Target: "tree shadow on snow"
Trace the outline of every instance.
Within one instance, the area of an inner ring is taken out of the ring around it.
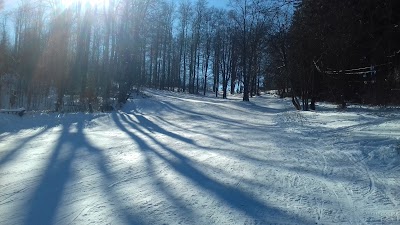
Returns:
[[[30,117],[20,118],[14,121],[15,126],[9,126],[1,131],[0,132],[9,132],[10,134],[2,138],[5,138],[26,129],[34,129],[39,131],[25,138],[20,140],[16,146],[6,152],[4,156],[0,157],[0,168],[8,162],[12,160],[16,160],[17,156],[26,150],[25,146],[31,142],[51,131],[54,128],[63,124],[64,122],[63,118],[59,118],[54,114],[46,116],[46,119],[36,120],[36,118]],[[33,120],[29,122],[23,122],[27,120]],[[18,122],[21,120],[21,123]]]
[[[157,177],[159,172],[154,164],[154,159],[150,156],[157,152],[149,144],[142,139],[138,137],[138,134],[144,134],[148,136],[139,126],[134,125],[135,123],[124,115],[120,113],[113,113],[112,116],[114,122],[119,128],[122,131],[126,134],[136,143],[139,148],[138,150],[142,152],[145,157],[146,169],[147,173],[152,175],[155,180],[153,182],[154,188],[163,189],[161,190],[171,203],[172,202],[177,208],[178,206],[181,212],[187,216],[189,215],[194,216],[195,212],[192,210],[187,208],[184,202],[173,194],[169,189],[163,180]],[[128,129],[122,122],[129,124],[131,127]],[[156,131],[153,128],[150,128],[152,132]],[[133,128],[135,129],[133,131],[129,130]],[[177,135],[173,137],[179,138]],[[190,141],[189,139],[186,140]]]
[[[25,215],[24,225],[30,225],[34,224],[41,225],[59,224],[61,222],[56,220],[57,214],[67,206],[61,204],[66,191],[73,193],[73,190],[67,190],[68,183],[73,181],[76,177],[74,176],[76,172],[73,167],[73,162],[79,157],[87,157],[91,160],[95,160],[95,165],[102,176],[102,184],[103,191],[109,198],[115,208],[126,224],[147,224],[139,216],[128,210],[120,204],[121,195],[120,197],[110,184],[114,183],[115,179],[112,173],[107,166],[107,159],[101,150],[95,147],[87,140],[83,131],[86,120],[82,118],[77,121],[63,123],[63,128],[56,146],[53,150],[41,179],[38,183],[31,197],[22,211]],[[80,189],[86,187],[76,186],[82,183],[78,183],[72,188]]]
[[[232,185],[225,184],[213,179],[203,172],[196,168],[196,163],[189,158],[179,152],[164,144],[152,135],[157,133],[187,144],[194,145],[193,141],[191,140],[166,130],[149,120],[144,115],[120,113],[121,114],[113,114],[113,118],[118,127],[127,134],[142,147],[164,162],[182,177],[188,180],[196,186],[208,192],[211,196],[215,196],[218,200],[223,202],[228,206],[243,213],[256,221],[260,221],[260,218],[265,223],[285,221],[295,222],[298,224],[310,224],[312,221],[307,221],[298,215],[289,214],[278,208],[268,205],[264,202],[256,197]],[[159,147],[159,150],[149,147],[138,135],[134,135],[130,130],[137,132],[146,137]],[[128,117],[135,117],[138,123]],[[124,124],[130,125],[129,130]]]
[[[30,142],[43,135],[47,132],[48,132],[48,129],[42,129],[42,130],[24,139],[19,141],[19,142],[16,146],[9,150],[8,149],[4,156],[0,157],[0,168],[12,160],[15,160],[18,156],[24,149],[25,146]]]

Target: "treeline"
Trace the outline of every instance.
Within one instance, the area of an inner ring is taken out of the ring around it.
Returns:
[[[337,102],[345,106],[346,102],[384,105],[396,103],[400,104],[400,76],[399,72],[400,60],[400,0],[344,0],[340,1],[318,0],[297,1],[296,8],[290,28],[282,30],[276,34],[273,57],[275,63],[271,66],[275,69],[276,80],[282,95],[292,95],[296,106],[305,110],[315,107],[315,101],[321,100]],[[298,95],[302,101],[296,102]]]
[[[106,0],[102,5],[82,4],[81,0],[67,6],[56,0],[25,0],[12,10],[0,7],[0,107],[24,107],[30,110],[42,109],[65,110],[72,105],[75,110],[90,110],[108,107],[113,100],[124,103],[132,87],[147,87],[200,94],[213,91],[217,97],[221,91],[224,99],[228,93],[243,93],[243,101],[249,101],[251,97],[259,94],[262,88],[278,89],[281,95],[291,97],[297,109],[314,109],[316,101],[333,101],[344,104],[348,101],[378,104],[398,103],[400,90],[399,61],[400,50],[399,35],[399,2],[395,0],[345,0],[341,2],[309,0],[231,0],[227,8],[210,7],[206,0],[189,1],[151,0]]]
[[[162,89],[204,94],[210,89],[218,95],[221,90],[225,99],[229,90],[232,94],[236,91],[243,93],[243,100],[248,101],[250,97],[258,94],[264,81],[263,77],[268,65],[267,39],[276,27],[274,21],[284,11],[285,1],[279,2],[248,0],[233,0],[228,8],[220,9],[208,6],[207,0],[187,1],[151,0],[109,0],[103,5],[83,4],[79,1],[66,7],[57,1],[34,0],[22,2],[15,10],[2,11],[3,16],[1,31],[0,75],[2,76],[2,104],[11,107],[23,106],[29,109],[50,108],[54,106],[56,111],[61,110],[64,105],[76,103],[86,110],[94,105],[106,105],[109,98],[116,98],[123,103],[132,87],[152,87]]]

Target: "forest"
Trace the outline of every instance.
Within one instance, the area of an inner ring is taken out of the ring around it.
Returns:
[[[400,223],[400,0],[30,0],[0,0],[0,225],[72,225],[89,224],[154,225],[179,224],[202,225],[353,224],[374,225]]]
[[[132,89],[146,87],[202,95],[213,92],[216,97],[226,98],[230,95],[242,93],[244,102],[266,90],[278,90],[280,97],[290,97],[297,110],[314,110],[316,101],[336,102],[343,107],[348,103],[370,104],[383,106],[400,104],[400,2],[396,0],[347,0],[339,1],[317,0],[230,0],[226,7],[215,8],[208,0],[189,1],[151,0],[105,0],[100,4],[92,4],[88,1],[71,1],[70,5],[58,0],[22,0],[12,9],[4,7],[4,0],[0,0],[0,108],[14,108],[23,107],[29,110],[70,111],[86,111],[109,110],[117,103],[125,103]]]

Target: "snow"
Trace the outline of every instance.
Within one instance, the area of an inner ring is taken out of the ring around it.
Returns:
[[[0,114],[0,224],[203,224],[400,224],[400,113],[398,109],[386,109],[355,106],[341,112],[328,103],[319,104],[316,112],[296,112],[289,100],[266,95],[244,102],[232,95],[228,100],[151,90],[146,90],[145,95],[130,99],[121,111],[110,113],[47,114],[29,113],[22,118],[14,115]]]

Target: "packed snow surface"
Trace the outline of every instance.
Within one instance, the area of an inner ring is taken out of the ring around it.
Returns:
[[[133,98],[119,111],[111,113],[83,114],[48,114],[30,113],[21,118],[14,115],[0,114],[0,225],[95,224],[327,224],[400,224],[400,113],[398,109],[386,109],[367,107],[351,107],[343,111],[330,104],[319,104],[316,112],[295,112],[289,100],[279,99],[270,95],[264,95],[245,102],[234,96],[227,100],[150,90],[145,90],[146,95]]]

